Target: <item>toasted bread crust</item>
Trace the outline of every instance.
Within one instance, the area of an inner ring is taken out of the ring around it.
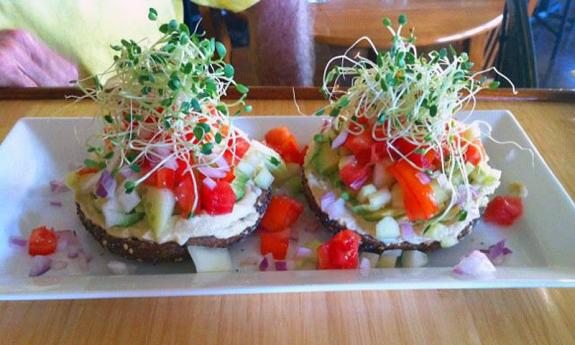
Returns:
[[[405,241],[397,243],[385,243],[368,234],[356,232],[362,237],[361,250],[371,252],[380,253],[386,250],[396,249],[407,250],[417,250],[427,252],[442,248],[439,241],[416,244]],[[315,199],[306,179],[305,172],[302,175],[304,194],[311,209],[319,220],[325,227],[329,231],[334,234],[347,228],[337,221],[329,218],[328,214],[322,211],[320,206]],[[477,220],[476,219],[466,226],[458,235],[458,240],[460,240],[471,231]]]
[[[107,248],[111,252],[125,258],[145,262],[155,263],[166,262],[179,262],[190,259],[186,246],[191,245],[210,247],[227,247],[235,243],[240,241],[256,230],[271,199],[271,188],[262,192],[254,206],[260,216],[257,222],[252,226],[247,228],[238,235],[224,239],[217,238],[213,236],[206,236],[191,238],[183,245],[173,242],[157,243],[149,240],[139,239],[134,237],[128,238],[123,238],[112,236],[103,228],[91,221],[84,213],[78,203],[76,203],[78,216],[85,227],[103,247]]]

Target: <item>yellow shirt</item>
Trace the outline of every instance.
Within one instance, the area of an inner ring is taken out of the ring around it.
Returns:
[[[0,30],[17,28],[26,30],[34,34],[54,50],[70,59],[78,65],[81,76],[85,76],[103,72],[112,64],[114,52],[109,46],[117,43],[123,38],[139,41],[147,37],[152,41],[160,37],[158,30],[159,24],[175,18],[181,22],[183,17],[182,0],[69,0],[0,0]],[[154,23],[147,19],[149,7],[155,8],[158,12],[158,20]]]

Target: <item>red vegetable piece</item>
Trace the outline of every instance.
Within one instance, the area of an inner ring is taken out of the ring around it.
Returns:
[[[158,169],[155,173],[156,177],[156,186],[159,188],[164,188],[172,190],[174,188],[175,176],[175,170],[164,167]]]
[[[194,186],[191,175],[188,174],[183,177],[179,181],[174,190],[176,200],[176,204],[177,210],[182,218],[188,218],[191,212],[196,198],[196,194],[194,190]]]
[[[355,232],[350,230],[345,230],[338,233],[330,240],[319,247],[317,252],[318,256],[318,269],[328,269],[332,268],[337,269],[352,269],[358,267],[359,259],[359,246],[362,238]]]
[[[482,161],[484,153],[484,149],[482,143],[478,140],[475,141],[469,144],[463,156],[465,161],[475,165],[479,164]]]
[[[266,133],[265,138],[266,144],[280,154],[281,157],[287,162],[291,162],[299,164],[303,164],[303,157],[302,152],[298,149],[298,145],[295,136],[291,133],[287,127],[280,127],[271,130]]]
[[[367,163],[371,158],[371,154],[372,146],[374,142],[371,136],[371,132],[366,128],[361,134],[357,135],[350,133],[347,138],[343,145],[343,146],[351,151],[358,161],[362,165]]]
[[[373,170],[371,165],[367,164],[363,164],[363,165],[358,162],[353,162],[346,165],[340,170],[339,174],[342,181],[346,186],[354,190],[359,190],[371,176]]]
[[[233,207],[236,201],[236,196],[229,182],[218,180],[215,187],[212,190],[203,183],[199,183],[200,187],[200,199],[202,207],[209,215],[219,215],[231,213],[233,211]]]
[[[42,226],[37,228],[32,231],[29,237],[28,244],[28,250],[29,254],[33,256],[38,255],[49,255],[55,252],[57,247],[57,242],[58,242],[56,234],[53,229],[50,229],[45,226]]]
[[[523,204],[521,198],[512,196],[497,196],[492,200],[490,201],[485,210],[484,217],[484,221],[503,226],[511,226],[523,213]]]
[[[275,260],[283,260],[286,258],[287,252],[289,245],[289,241],[291,230],[289,227],[277,232],[272,232],[262,231],[260,235],[260,251],[262,255],[266,255],[270,252]]]
[[[276,232],[281,231],[290,226],[296,221],[303,210],[303,205],[295,200],[286,196],[276,195],[278,196],[273,196],[261,222],[261,227],[268,232]]]

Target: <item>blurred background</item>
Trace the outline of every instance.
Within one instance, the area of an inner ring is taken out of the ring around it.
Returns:
[[[124,0],[77,1],[73,0],[14,0],[0,2],[0,86],[67,86],[71,80],[102,72],[112,64],[114,52],[109,45],[119,43],[121,39],[153,39],[159,36],[158,25],[175,18],[202,32],[223,42],[227,49],[226,60],[235,66],[236,80],[247,85],[273,85],[306,86],[320,85],[324,68],[331,57],[342,54],[362,36],[370,37],[376,50],[390,49],[391,35],[382,24],[382,19],[388,17],[395,21],[401,13],[408,17],[404,36],[414,27],[419,54],[451,46],[457,51],[468,53],[476,71],[495,67],[509,77],[516,86],[532,88],[575,88],[575,45],[573,0]],[[377,55],[364,39],[347,53],[352,57],[358,54],[372,59]],[[152,23],[147,19],[150,6],[158,10],[158,21]]]

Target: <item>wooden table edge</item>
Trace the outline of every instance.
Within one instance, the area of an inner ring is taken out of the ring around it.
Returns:
[[[575,89],[518,89],[518,93],[514,95],[511,89],[502,88],[497,90],[484,90],[477,95],[477,100],[484,101],[497,101],[520,102],[527,101],[550,102],[575,102]],[[323,100],[324,98],[318,87],[299,87],[277,86],[252,86],[248,95],[248,100],[286,100],[290,99],[309,100]],[[82,92],[78,88],[70,87],[59,87],[57,88],[0,88],[0,101],[11,100],[49,100],[64,99],[71,96],[81,96]],[[230,90],[225,99],[236,99],[240,97],[240,94],[234,90]]]

